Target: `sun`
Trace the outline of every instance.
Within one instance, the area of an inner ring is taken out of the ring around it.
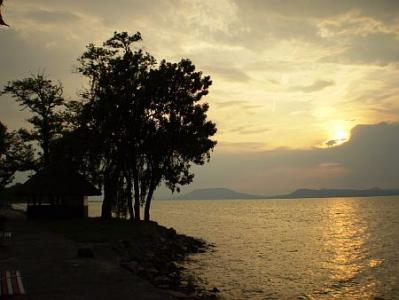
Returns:
[[[337,141],[343,142],[348,140],[349,134],[344,130],[340,128],[335,131],[334,137],[333,139]]]
[[[346,142],[350,139],[350,129],[342,122],[335,122],[332,124],[328,124],[327,128],[327,137],[329,137],[325,143],[323,144],[328,147],[337,146],[342,144]]]

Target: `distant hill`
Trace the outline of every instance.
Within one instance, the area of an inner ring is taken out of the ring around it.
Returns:
[[[380,196],[399,195],[399,189],[382,189],[377,187],[375,188],[361,190],[353,189],[299,189],[287,195],[281,195],[275,196],[272,198],[317,198],[340,197],[359,197]]]
[[[241,193],[225,188],[207,188],[205,189],[196,189],[189,193],[177,197],[174,199],[195,200],[209,200],[236,199],[260,199],[265,198],[264,196],[254,195],[249,194]]]
[[[351,189],[299,189],[289,194],[269,196],[248,194],[238,192],[225,188],[214,188],[196,189],[189,193],[175,197],[174,199],[187,200],[213,200],[236,199],[285,199],[308,198],[318,198],[341,197],[359,197],[382,196],[399,195],[399,189],[382,189],[377,187],[363,190]]]

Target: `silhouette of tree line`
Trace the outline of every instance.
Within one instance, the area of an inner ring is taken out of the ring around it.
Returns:
[[[207,119],[208,104],[201,101],[207,94],[212,83],[209,76],[203,76],[187,58],[173,64],[164,60],[158,63],[152,55],[134,47],[142,38],[140,32],[130,35],[126,32],[116,33],[100,47],[89,44],[79,60],[77,71],[89,80],[88,88],[82,92],[80,101],[65,101],[61,83],[54,83],[41,73],[28,78],[8,82],[1,93],[11,95],[21,107],[29,110],[32,115],[28,120],[32,129],[22,129],[9,133],[4,125],[0,126],[1,172],[0,188],[11,182],[15,171],[39,170],[54,162],[66,162],[85,175],[103,191],[102,218],[110,219],[114,213],[121,218],[129,216],[131,220],[141,220],[140,207],[144,205],[144,219],[149,221],[151,203],[155,190],[163,183],[173,192],[193,181],[194,175],[191,170],[192,165],[201,165],[210,160],[210,153],[217,143],[210,138],[216,133],[216,125]]]

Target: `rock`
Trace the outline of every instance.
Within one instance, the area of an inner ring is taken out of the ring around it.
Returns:
[[[154,252],[150,251],[149,250],[146,254],[145,252],[146,259],[151,260],[156,258],[156,256]]]
[[[160,272],[156,269],[157,268],[152,267],[151,267],[147,269],[147,273],[152,274],[156,274]]]
[[[77,252],[77,256],[80,258],[92,258],[94,257],[94,253],[92,249],[90,248],[79,248]]]
[[[130,271],[134,273],[137,273],[139,268],[139,263],[135,261],[131,261],[127,262],[121,263],[121,266]]]
[[[191,292],[195,292],[196,290],[196,289],[195,285],[190,282],[186,285],[185,289],[186,287],[187,291]]]
[[[181,292],[175,291],[169,291],[169,295],[170,294],[174,297],[178,299],[184,299],[188,298],[188,296]]]
[[[188,285],[188,281],[184,280],[180,280],[182,281],[180,282],[182,286],[187,286]]]
[[[159,288],[164,289],[169,289],[169,285],[167,284],[161,284],[156,286]]]
[[[139,265],[136,271],[137,274],[141,276],[144,276],[145,277],[147,273],[146,274],[146,269],[143,267]]]
[[[174,290],[174,297],[178,299],[216,299],[215,295],[220,291],[216,288],[208,290],[197,285],[195,279],[188,278],[182,275],[184,268],[178,263],[186,259],[188,254],[193,253],[204,252],[209,249],[208,244],[203,241],[187,236],[177,234],[175,229],[171,228],[167,229],[163,227],[158,231],[160,235],[132,241],[130,240],[120,240],[115,245],[118,254],[121,258],[120,265],[131,272],[149,281],[155,286],[159,288],[170,290]]]
[[[126,248],[131,248],[131,242],[128,240],[121,240],[120,242],[123,247]]]
[[[168,283],[169,282],[169,278],[167,276],[163,275],[159,276],[156,276],[153,280],[156,285]]]
[[[175,238],[177,235],[176,230],[173,228],[168,228],[170,229],[166,229],[166,233],[168,237]]]

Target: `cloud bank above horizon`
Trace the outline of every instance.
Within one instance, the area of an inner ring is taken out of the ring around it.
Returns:
[[[244,150],[240,153],[232,152],[228,153],[216,151],[208,167],[200,167],[196,169],[196,180],[194,184],[184,189],[183,192],[198,188],[221,187],[227,187],[243,192],[261,195],[268,195],[289,193],[299,188],[348,188],[363,189],[375,187],[386,188],[399,188],[399,123],[382,123],[371,125],[358,125],[352,129],[350,140],[336,147],[303,149],[278,149],[253,152]]]

